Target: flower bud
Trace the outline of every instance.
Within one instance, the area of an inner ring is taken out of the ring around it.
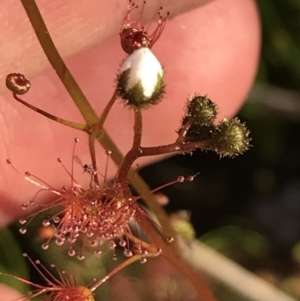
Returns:
[[[244,153],[250,147],[250,143],[251,139],[249,136],[249,131],[244,123],[242,123],[238,118],[230,119],[225,118],[217,127],[217,130],[214,135],[212,139],[213,144],[212,149],[222,157],[228,156],[231,157]]]
[[[193,124],[208,126],[212,124],[215,120],[217,115],[217,108],[216,104],[211,101],[210,99],[205,96],[196,95],[187,100],[186,111],[187,116],[189,116],[192,123]]]
[[[141,48],[136,50],[130,55],[126,59],[121,66],[120,73],[117,78],[117,89],[119,94],[129,106],[144,108],[151,104],[152,105],[157,104],[161,99],[164,92],[164,83],[163,70],[161,64],[151,51],[149,48]]]
[[[11,73],[7,75],[6,80],[6,85],[9,90],[16,94],[22,95],[28,92],[31,86],[31,84],[29,80],[23,75],[19,73]]]

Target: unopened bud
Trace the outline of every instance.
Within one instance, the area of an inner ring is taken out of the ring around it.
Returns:
[[[193,124],[208,126],[212,124],[215,120],[217,115],[217,108],[216,104],[211,101],[210,99],[205,96],[196,95],[188,99],[186,107],[186,112],[187,116],[189,116],[192,123]]]
[[[249,136],[249,131],[244,123],[242,123],[238,118],[230,119],[225,118],[217,127],[217,131],[215,133],[213,137],[213,150],[217,153],[222,157],[228,156],[231,157],[244,153],[250,147],[250,143],[251,139]]]
[[[18,73],[11,73],[7,75],[6,80],[6,84],[7,88],[13,92],[13,93],[21,95],[27,93],[29,90],[31,86],[31,84],[29,80],[23,75]]]
[[[164,76],[162,67],[160,63],[149,48],[141,48],[134,51],[123,63],[120,70],[120,73],[117,78],[117,87],[119,95],[123,98],[128,105],[135,107],[145,107],[156,104],[161,100],[164,92]]]

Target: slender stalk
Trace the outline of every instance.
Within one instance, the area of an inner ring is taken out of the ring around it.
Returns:
[[[142,115],[141,110],[140,108],[136,108],[134,111],[134,136],[132,149],[137,149],[141,146],[142,130],[143,125],[142,122]]]
[[[36,112],[44,116],[57,122],[75,129],[83,131],[86,131],[86,125],[66,120],[51,114],[28,103],[23,100],[20,98],[14,93],[13,92],[13,97],[19,102]]]
[[[97,125],[99,129],[103,128],[103,126],[105,122],[112,107],[116,100],[118,95],[117,91],[116,89],[113,95],[108,103],[105,108],[100,117]]]
[[[149,192],[149,194],[151,193],[155,193],[165,188],[173,185],[179,183],[178,179],[174,180],[165,184],[162,185],[157,188],[156,188]],[[184,178],[184,181],[186,181],[186,178]],[[145,196],[139,196],[142,198]]]
[[[136,160],[139,156],[137,149],[131,149],[125,156],[122,162],[119,166],[118,172],[116,178],[118,182],[123,183],[123,186],[128,186],[129,182],[129,177],[128,179],[129,174],[129,170],[131,170],[132,163]],[[136,174],[138,173],[134,172],[135,175],[138,175]]]
[[[130,170],[133,163],[138,157],[140,147],[141,143],[142,133],[142,114],[140,109],[136,108],[135,110],[134,108],[134,132],[133,143],[132,147],[125,156],[122,162],[119,166],[118,173],[116,177],[118,182],[123,183],[123,186],[128,186],[129,182],[128,178],[129,170]]]

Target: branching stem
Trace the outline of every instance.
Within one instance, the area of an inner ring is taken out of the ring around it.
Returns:
[[[37,6],[34,0],[20,0],[33,27],[42,48],[50,63],[81,113],[86,122],[88,128],[93,129],[99,123],[99,118],[68,69],[58,52],[53,42]],[[163,254],[169,262],[170,262],[184,275],[190,280],[199,294],[206,301],[215,301],[209,290],[204,283],[198,276],[180,257],[171,246],[166,244],[155,231],[145,216],[141,215],[139,223],[142,227],[146,234],[157,247],[163,249]],[[106,132],[104,128],[99,129],[96,137],[90,138],[90,150],[92,157],[94,152],[94,144],[93,139],[97,139],[105,149],[113,151],[111,157],[118,166],[123,162],[123,156],[115,144]],[[166,231],[170,230],[170,234],[174,234],[169,224],[166,214],[161,214],[163,210],[157,203],[153,196],[145,198],[149,206],[157,215],[161,222]],[[149,191],[148,187],[142,179],[133,171],[129,169],[129,179],[140,194],[142,195]],[[94,290],[113,275],[126,266],[139,259],[142,255],[134,255],[93,286],[92,290]],[[99,125],[102,125],[106,117],[105,116]],[[94,155],[93,164],[96,165]],[[155,212],[158,207],[160,212]],[[50,114],[49,118],[54,120]]]
[[[60,56],[50,36],[37,6],[34,0],[21,0],[30,21],[36,33],[38,39],[46,55],[54,70],[55,70],[78,108],[89,126],[92,126],[98,123],[99,119],[78,85]],[[101,130],[101,135],[97,136],[97,139],[103,147],[104,149],[113,151],[111,157],[115,164],[119,167],[122,162],[124,157],[114,142],[103,127]],[[171,226],[167,215],[164,211],[162,207],[158,205],[154,196],[149,195],[144,198],[147,205],[157,216],[162,226],[171,236],[175,233]],[[144,195],[150,191],[149,187],[143,180],[134,170],[130,169],[129,172],[129,179],[133,186],[140,195]]]

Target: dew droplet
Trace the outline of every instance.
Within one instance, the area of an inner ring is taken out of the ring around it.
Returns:
[[[116,248],[116,243],[114,241],[110,241],[109,244],[109,248],[113,250]]]
[[[117,259],[117,257],[115,253],[112,258],[115,262]]]
[[[23,227],[24,228],[20,228],[19,231],[21,234],[26,234],[27,230],[27,229]]]
[[[79,138],[75,138],[74,141],[76,143],[78,143],[80,141]]]
[[[97,245],[97,241],[96,240],[92,240],[90,243],[91,246],[94,247]]]
[[[121,247],[125,247],[127,244],[125,240],[120,240],[119,244]]]
[[[146,255],[150,253],[146,250],[142,250],[141,254],[142,252],[142,255]]]
[[[48,227],[50,224],[50,223],[49,219],[44,219],[46,220],[43,220],[42,224],[44,227]]]
[[[194,176],[189,176],[188,175],[187,180],[191,182],[194,181]]]
[[[82,227],[80,231],[83,233],[87,233],[88,229],[87,227]],[[91,236],[95,235],[94,234],[94,233],[90,231],[92,233]]]
[[[52,219],[55,224],[59,223],[61,219],[57,216]]]
[[[170,236],[166,238],[166,239],[168,243],[172,243],[174,241],[174,237]]]
[[[115,186],[116,190],[117,189],[123,188],[122,187],[120,183],[116,183]]]
[[[25,203],[21,205],[21,207],[23,210],[27,210],[28,208],[28,204]]]
[[[94,234],[94,232],[92,231],[88,231],[86,235],[88,236],[86,237],[90,237],[89,238],[93,236]]]
[[[96,255],[101,255],[102,253],[102,251],[100,250],[95,250],[94,253]]]
[[[65,240],[60,238],[57,238],[55,242],[57,246],[62,246],[64,244]]]
[[[43,243],[42,245],[42,249],[47,250],[49,247],[49,243]]]
[[[185,181],[185,178],[183,176],[179,176],[177,179],[177,181],[181,183]]]
[[[144,257],[141,257],[140,261],[143,265],[144,264],[147,262],[147,259]]]
[[[74,236],[70,236],[68,240],[70,243],[75,243],[76,241],[76,237]]]
[[[76,257],[80,260],[86,259],[84,258],[86,257],[82,254],[81,254]]]
[[[68,255],[72,257],[73,256],[76,254],[75,250],[72,248],[70,248],[68,252]]]
[[[24,224],[26,224],[27,220],[25,218],[21,218],[20,220],[19,218],[19,223],[23,225]]]
[[[133,256],[133,254],[131,250],[127,249],[125,249],[123,253],[125,257],[129,257]]]
[[[140,254],[142,254],[142,248],[139,244],[137,247],[136,245],[137,252]]]
[[[64,232],[61,230],[57,230],[56,232],[56,236],[59,237],[60,237],[64,236]]]
[[[107,150],[105,151],[106,155],[110,156],[112,153],[112,151],[111,150]]]

